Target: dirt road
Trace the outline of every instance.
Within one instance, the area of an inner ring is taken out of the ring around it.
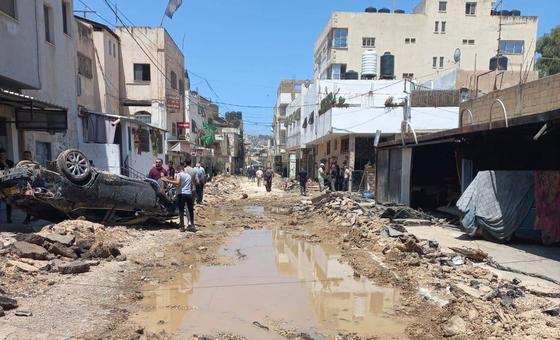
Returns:
[[[554,306],[554,290],[528,288],[523,282],[499,277],[487,268],[464,257],[450,256],[441,245],[417,240],[405,230],[396,237],[384,235],[383,230],[390,222],[379,217],[374,204],[335,195],[319,197],[316,192],[302,201],[297,191],[287,193],[280,189],[281,183],[276,181],[272,194],[243,178],[221,178],[209,185],[205,204],[196,208],[199,233],[181,233],[172,225],[147,228],[97,227],[96,235],[117,243],[123,256],[103,259],[87,273],[69,275],[47,270],[28,272],[6,262],[18,260],[8,253],[4,254],[0,292],[16,298],[19,306],[0,318],[0,339],[104,338],[125,339],[163,339],[206,338],[241,339],[356,339],[365,338],[422,339],[447,337],[460,339],[505,338],[556,338],[560,332],[559,318],[542,312]],[[31,311],[32,316],[16,316],[14,311]],[[8,243],[14,235],[3,233],[1,237]]]

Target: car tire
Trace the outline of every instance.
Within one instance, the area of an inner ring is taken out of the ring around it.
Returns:
[[[67,179],[76,184],[80,184],[88,181],[90,178],[92,170],[89,161],[84,153],[78,150],[74,149],[70,149],[60,153],[57,159],[57,165],[59,170],[64,174]]]

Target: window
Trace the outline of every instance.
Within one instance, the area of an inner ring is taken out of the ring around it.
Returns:
[[[111,41],[108,41],[108,47],[109,55],[112,55],[112,45]]]
[[[411,44],[415,44],[416,43],[416,39],[415,38],[411,38]]]
[[[405,79],[412,79],[414,78],[414,74],[412,73],[403,73],[402,78]]]
[[[136,120],[140,121],[146,124],[151,124],[151,114],[148,112],[142,111],[141,112],[137,112],[134,116]]]
[[[340,152],[343,153],[348,153],[349,151],[349,139],[347,138],[343,139],[341,139],[341,148]]]
[[[330,155],[331,151],[331,143],[329,140],[327,143],[327,147],[326,154],[329,155]]]
[[[334,150],[335,152],[338,148],[338,139],[335,139],[334,144]]]
[[[82,95],[81,78],[78,74],[76,77],[77,85],[77,96],[81,96]]]
[[[171,71],[171,80],[170,78],[171,84],[171,88],[173,89],[177,89],[177,76],[175,72],[173,71]]]
[[[444,57],[440,57],[439,66],[441,68],[443,68],[444,62]]]
[[[113,42],[113,57],[116,58],[117,54],[116,44]]]
[[[344,79],[344,75],[346,72],[346,64],[333,64],[331,67],[331,78],[329,79]]]
[[[344,28],[336,28],[334,29],[333,30],[333,47],[336,48],[346,48],[347,46],[347,39],[348,29]]]
[[[468,2],[466,3],[466,7],[465,14],[468,15],[476,15],[476,2]]]
[[[439,4],[439,12],[445,13],[447,8],[447,1],[440,1]]]
[[[470,45],[474,45],[475,44],[475,40],[474,40],[470,39],[472,40],[468,40],[468,44]]]
[[[446,23],[447,22],[443,21],[441,23],[441,33],[445,33],[446,31]]]
[[[93,75],[92,60],[88,57],[80,53],[77,54],[78,60],[78,74],[79,74],[87,78],[92,79]]]
[[[150,152],[150,134],[148,129],[146,129],[140,128],[140,134],[139,132],[140,138],[140,151],[143,152]]]
[[[362,47],[375,47],[375,38],[373,37],[364,37],[362,38],[363,44],[362,42]]]
[[[50,43],[54,44],[54,34],[52,25],[53,25],[52,13],[52,9],[48,6],[44,6],[44,15],[45,35],[45,40]]]
[[[149,81],[151,80],[150,73],[150,64],[134,64],[134,81]]]
[[[62,16],[63,32],[68,35],[70,35],[69,26],[68,24],[69,20],[68,21],[69,6],[67,2],[62,2]]]
[[[501,40],[499,44],[499,47],[500,53],[509,54],[523,54],[524,52],[524,41],[522,40]]]
[[[410,38],[405,38],[405,44],[410,44]]]
[[[17,18],[16,15],[16,0],[0,0],[0,11],[15,19]]]
[[[181,78],[181,80],[179,80],[179,90],[181,94],[184,94],[185,89],[184,86],[184,82]]]
[[[433,68],[436,68],[437,66],[437,57],[433,57]]]
[[[434,32],[437,33],[439,30],[439,21],[436,21],[435,24],[434,28]]]

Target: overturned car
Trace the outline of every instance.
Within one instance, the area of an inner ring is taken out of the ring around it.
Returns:
[[[164,185],[149,179],[135,179],[98,170],[91,165],[85,154],[78,150],[71,149],[60,153],[56,160],[45,167],[30,161],[21,161],[13,168],[0,173],[0,191],[10,204],[38,218],[54,222],[59,222],[66,219],[84,218],[91,221],[109,224],[131,225],[153,221],[163,222],[176,216],[175,193],[172,186]]]

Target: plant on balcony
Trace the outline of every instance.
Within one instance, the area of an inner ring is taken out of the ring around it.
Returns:
[[[339,94],[340,88],[336,93],[330,92],[329,93],[327,88],[326,90],[327,96],[323,98],[320,104],[319,115],[323,114],[329,110],[334,107],[341,107],[346,108],[350,105],[346,104],[346,99],[342,97],[337,98],[338,92]]]

